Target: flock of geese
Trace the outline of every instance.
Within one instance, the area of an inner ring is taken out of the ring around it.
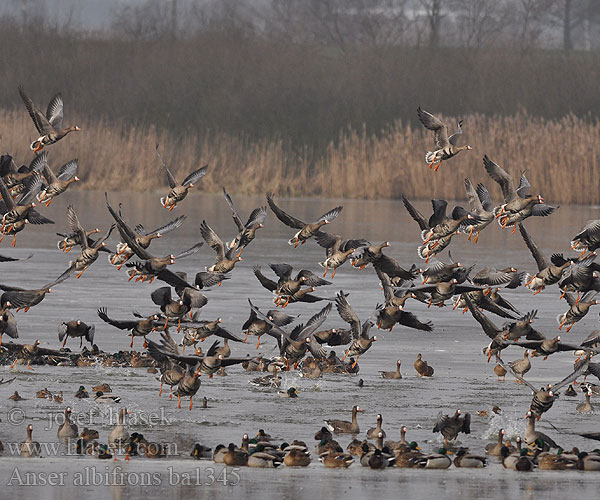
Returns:
[[[129,334],[132,349],[135,337],[142,337],[147,354],[135,356],[136,364],[160,371],[160,394],[167,384],[173,397],[189,397],[191,411],[203,374],[211,378],[231,365],[242,365],[246,370],[269,372],[251,382],[258,386],[280,388],[280,372],[299,369],[305,378],[318,378],[324,373],[358,373],[358,359],[368,353],[377,339],[371,329],[391,330],[397,325],[430,333],[435,325],[407,310],[412,300],[431,306],[459,308],[469,312],[491,340],[483,350],[488,362],[494,357],[497,378],[510,373],[533,393],[525,435],[513,445],[503,440],[504,431],[500,429],[497,442],[486,447],[487,456],[498,457],[507,468],[526,471],[534,468],[600,470],[600,452],[563,451],[550,436],[535,430],[535,422],[551,408],[560,388],[573,384],[590,374],[600,378],[600,364],[591,361],[600,347],[600,331],[594,331],[580,344],[563,343],[560,337],[547,338],[533,326],[538,311],[522,312],[501,295],[501,289],[525,286],[535,295],[556,284],[566,301],[565,312],[558,316],[558,328],[568,331],[590,311],[600,287],[600,266],[594,262],[600,243],[600,220],[590,222],[573,238],[569,246],[579,254],[545,256],[522,223],[528,218],[549,216],[558,208],[547,204],[522,173],[517,186],[512,176],[486,155],[482,164],[489,177],[500,185],[504,200],[496,205],[485,186],[464,179],[469,208],[455,206],[449,214],[446,200],[432,200],[433,215],[424,217],[403,194],[403,204],[420,229],[421,242],[416,249],[423,265],[403,266],[386,252],[390,242],[372,243],[362,238],[348,239],[327,230],[344,209],[339,205],[312,221],[303,221],[285,211],[269,192],[265,206],[255,208],[244,222],[228,193],[222,189],[237,229],[232,238],[223,238],[204,220],[199,229],[203,240],[176,255],[156,256],[150,252],[151,242],[180,227],[187,217],[180,215],[161,227],[148,231],[141,225],[128,223],[122,207],[106,197],[106,207],[114,222],[105,232],[83,226],[73,205],[67,207],[68,232],[59,233],[58,250],[79,253],[59,277],[37,289],[25,290],[13,285],[0,283],[0,336],[19,338],[15,313],[35,307],[56,287],[71,277],[79,280],[103,252],[117,271],[125,267],[130,281],[163,282],[150,296],[160,310],[148,317],[135,313],[132,318],[114,319],[106,308],[97,309],[99,319]],[[78,181],[78,161],[74,159],[53,171],[46,149],[80,127],[63,127],[63,99],[58,93],[43,113],[20,86],[19,93],[40,136],[30,145],[36,156],[29,164],[18,167],[10,155],[3,155],[0,163],[1,237],[10,236],[15,247],[17,234],[31,225],[54,223],[40,210]],[[415,442],[406,442],[404,428],[399,442],[385,440],[381,416],[361,441],[355,405],[351,421],[328,420],[315,436],[319,458],[326,467],[349,467],[358,456],[362,465],[377,469],[391,466],[420,468],[485,467],[488,457],[472,454],[465,448],[457,449],[454,461],[447,455],[459,433],[470,433],[470,415],[457,410],[454,415],[439,414],[432,431],[443,435],[444,445],[437,454],[424,454]],[[209,301],[201,290],[228,284],[243,253],[264,226],[269,208],[290,230],[289,244],[296,249],[312,239],[325,250],[322,275],[284,263],[270,264],[271,275],[255,265],[253,271],[259,283],[273,295],[274,308],[263,312],[248,299],[249,317],[242,327],[245,339],[224,328],[221,318],[200,319],[201,308]],[[538,268],[533,274],[510,267],[478,269],[455,262],[446,263],[436,257],[461,233],[475,243],[494,220],[503,228],[518,229]],[[83,366],[101,361],[112,367],[120,362],[94,345],[95,326],[74,319],[60,324],[58,334],[62,349],[43,349],[37,339],[33,344],[4,343],[2,357],[16,364],[56,364]],[[305,466],[311,462],[310,449],[303,440],[277,444],[262,429],[254,439],[244,434],[241,445],[218,445],[214,450],[196,443],[190,455],[236,466]],[[143,453],[151,459],[167,455],[164,447],[126,429],[127,409],[120,412],[119,424],[108,437],[108,445],[99,444],[88,428],[81,435],[65,409],[65,423],[58,431],[59,438],[76,440],[78,451],[111,459],[117,446],[129,458]],[[373,268],[383,291],[382,301],[368,318],[359,318],[352,306],[353,297],[341,290],[334,297],[320,294],[321,287],[330,286],[338,268],[348,262],[357,269]],[[452,136],[441,119],[419,108],[417,114],[424,127],[433,131],[436,149],[425,154],[428,166],[436,172],[441,163],[472,147],[457,145],[462,133],[462,121]],[[537,388],[525,379],[533,357],[548,357],[564,350],[579,354],[571,374],[556,383]],[[176,181],[156,146],[156,152],[168,179],[169,191],[159,202],[169,213],[185,201],[188,192],[207,174],[208,165],[193,171],[182,182]],[[274,358],[231,356],[230,342],[246,342],[256,336],[258,349],[265,334],[276,339],[280,355]],[[215,263],[192,277],[170,269],[175,262],[199,251],[205,243],[215,252]],[[291,325],[297,318],[283,311],[295,302],[324,303],[305,323]],[[39,444],[32,439],[33,428],[30,424],[20,453],[25,457],[39,454]],[[510,346],[524,348],[523,358],[506,364],[499,355]],[[418,376],[431,377],[435,371],[420,354],[413,364]],[[344,325],[326,331],[320,328],[334,307]],[[591,411],[590,395],[600,393],[598,386],[583,383],[587,403],[576,407],[581,412]],[[64,347],[69,338],[91,343],[79,355]],[[335,438],[346,433],[354,438],[344,451]],[[116,398],[97,390],[96,401],[117,404]],[[399,360],[395,371],[380,373],[386,379],[402,379]],[[198,344],[209,336],[218,337],[204,353]],[[280,391],[281,397],[298,398],[296,388]],[[341,360],[327,346],[345,346]],[[113,250],[108,243],[116,228],[119,240]],[[179,345],[171,334],[175,328],[182,335]],[[490,319],[490,313],[503,319],[501,325]],[[88,397],[83,385],[75,396]],[[123,362],[134,367],[133,355]],[[19,260],[0,256],[2,262]]]

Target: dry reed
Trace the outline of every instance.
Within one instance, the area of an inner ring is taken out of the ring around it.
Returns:
[[[432,134],[398,121],[377,135],[368,135],[365,130],[346,130],[320,154],[308,147],[299,151],[282,139],[252,141],[247,138],[209,132],[199,137],[193,133],[177,134],[151,127],[122,126],[103,121],[94,122],[69,116],[66,121],[80,124],[84,131],[72,134],[49,149],[51,167],[74,157],[80,158],[80,174],[85,189],[132,190],[165,189],[166,180],[155,153],[155,145],[160,143],[163,156],[178,179],[205,163],[209,164],[209,174],[202,181],[202,190],[217,192],[223,184],[233,193],[257,194],[271,190],[283,195],[364,198],[398,198],[402,192],[413,198],[431,198],[464,199],[463,179],[468,176],[474,183],[485,182],[496,201],[500,200],[500,190],[484,171],[481,158],[487,154],[516,177],[525,170],[535,192],[541,193],[549,203],[595,204],[600,202],[600,181],[596,174],[600,159],[600,122],[582,119],[569,115],[557,120],[545,120],[522,113],[507,117],[464,116],[464,139],[474,148],[442,164],[436,174],[425,165],[424,154],[432,145]],[[35,135],[32,123],[24,110],[2,112],[2,149],[8,150],[19,163],[32,157],[27,145]]]

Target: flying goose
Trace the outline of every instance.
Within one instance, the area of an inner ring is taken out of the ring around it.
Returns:
[[[31,143],[30,148],[36,153],[46,146],[56,143],[71,132],[81,130],[80,126],[74,126],[63,128],[63,99],[61,93],[56,94],[49,103],[45,114],[35,105],[25,92],[22,86],[18,86],[19,93],[32,120],[40,136],[36,140]]]
[[[437,150],[427,152],[425,158],[430,167],[437,171],[442,161],[447,160],[464,150],[472,150],[472,147],[468,145],[461,146],[457,146],[458,140],[462,134],[462,120],[458,121],[456,133],[448,137],[448,127],[437,117],[424,110],[420,107],[417,107],[417,116],[425,128],[434,131],[434,140]]]

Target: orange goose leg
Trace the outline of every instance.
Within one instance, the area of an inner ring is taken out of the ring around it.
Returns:
[[[476,235],[473,240],[473,241],[476,245],[478,243],[478,239],[479,237],[480,231],[478,230]]]
[[[336,269],[335,267],[331,276],[332,280],[333,279],[336,273]]]

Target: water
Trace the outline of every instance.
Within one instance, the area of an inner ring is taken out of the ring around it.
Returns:
[[[359,376],[326,375],[318,380],[300,379],[294,371],[284,375],[284,387],[294,384],[301,390],[298,400],[281,399],[275,391],[253,388],[247,382],[256,375],[235,367],[227,370],[228,377],[203,378],[194,410],[187,410],[187,398],[181,410],[165,394],[159,399],[157,378],[143,369],[95,367],[79,368],[35,366],[35,370],[0,368],[0,378],[18,377],[12,384],[0,386],[0,439],[6,447],[0,462],[0,482],[15,485],[14,468],[20,472],[65,472],[64,486],[44,489],[44,497],[60,498],[83,494],[90,498],[122,498],[136,494],[142,471],[154,474],[155,485],[143,488],[146,493],[186,498],[197,496],[197,486],[185,486],[175,473],[189,472],[215,497],[297,497],[311,495],[361,498],[368,494],[389,497],[399,489],[409,498],[424,495],[469,498],[503,498],[507,495],[558,497],[576,490],[578,499],[598,489],[598,475],[575,472],[552,473],[540,471],[524,476],[504,470],[498,463],[479,471],[369,471],[355,464],[348,470],[330,470],[315,461],[307,470],[238,470],[239,480],[229,475],[223,485],[223,469],[217,464],[190,461],[189,452],[195,440],[213,447],[219,443],[240,442],[243,432],[252,436],[261,428],[280,440],[302,439],[313,447],[313,436],[326,418],[349,418],[354,403],[366,410],[358,416],[362,432],[375,425],[375,414],[382,413],[388,438],[398,439],[402,424],[408,427],[408,439],[418,441],[425,450],[436,450],[442,440],[431,432],[438,411],[451,414],[458,408],[472,414],[472,435],[459,437],[463,445],[480,452],[502,426],[513,440],[526,427],[525,412],[532,397],[528,390],[510,380],[498,382],[480,349],[490,341],[471,317],[447,307],[439,310],[410,300],[406,307],[421,319],[434,321],[435,331],[427,334],[397,326],[392,332],[377,332],[379,340],[361,360]],[[130,336],[100,321],[95,310],[102,305],[114,319],[130,319],[132,309],[148,315],[156,310],[149,293],[162,284],[129,283],[124,270],[115,271],[103,256],[79,279],[65,281],[37,307],[17,315],[21,342],[40,340],[43,346],[58,348],[57,327],[62,320],[77,319],[96,324],[96,343],[107,352],[129,349]],[[249,313],[248,297],[264,311],[272,306],[272,297],[255,279],[251,266],[259,263],[268,276],[270,262],[286,262],[318,272],[325,252],[312,241],[296,250],[285,242],[294,234],[271,214],[228,281],[206,293],[210,301],[200,314],[203,319],[223,318],[223,326],[238,335]],[[105,443],[121,405],[132,411],[130,429],[142,432],[147,439],[168,443],[175,456],[162,460],[136,459],[112,463],[64,454],[29,460],[11,456],[6,443],[23,441],[27,423],[33,423],[35,440],[55,444],[57,425],[66,406],[70,404],[80,426],[97,428]],[[66,204],[73,203],[84,226],[106,229],[111,221],[100,193],[72,192],[58,198],[46,212],[58,223],[54,226],[29,227],[19,235],[16,250],[4,241],[0,253],[13,256],[35,255],[28,261],[1,264],[3,283],[35,289],[57,277],[75,256],[57,251],[55,232],[66,230]],[[328,229],[349,238],[363,237],[375,242],[390,240],[393,246],[385,252],[406,266],[424,263],[415,254],[420,231],[398,201],[280,199],[281,207],[304,220],[314,219],[337,204],[345,205],[341,216]],[[236,232],[223,197],[193,193],[172,213],[159,209],[158,194],[112,193],[110,199],[114,207],[121,201],[126,220],[154,228],[182,213],[189,217],[183,227],[152,243],[151,250],[155,256],[179,252],[201,240],[198,225],[204,219],[225,239]],[[453,258],[463,262],[536,271],[535,264],[519,235],[493,226],[482,232],[478,246],[457,237],[450,246]],[[573,433],[598,430],[598,414],[578,415],[574,409],[580,398],[560,398],[537,425],[564,447],[594,448],[596,444]],[[529,221],[527,228],[548,255],[556,251],[568,251],[568,241],[587,220],[599,217],[599,207],[562,207],[549,218]],[[332,298],[339,289],[350,293],[348,300],[363,320],[383,298],[373,270],[358,271],[347,264],[339,269],[331,286],[321,288],[316,294]],[[504,296],[522,310],[539,309],[535,326],[550,338],[558,333],[556,315],[567,308],[554,287],[534,297],[525,288],[506,292]],[[572,370],[573,356],[569,353],[553,355],[547,362],[537,357],[527,378],[536,385],[557,382]],[[113,408],[72,397],[80,385],[90,386],[107,381],[123,402]],[[177,262],[173,268],[193,274],[214,262],[215,253],[205,246],[198,254]],[[247,344],[232,344],[233,355],[276,355],[276,341],[265,336],[258,352],[252,337]],[[562,339],[579,343],[598,323],[594,309]],[[412,364],[419,352],[436,369],[433,379],[417,379]],[[104,486],[75,486],[76,474],[93,472],[115,475],[99,479]],[[287,309],[305,322],[322,304],[293,304]],[[381,380],[377,370],[393,370],[397,359],[402,360],[403,380]],[[64,394],[63,404],[35,398],[35,392],[44,387]],[[233,197],[243,217],[265,199]],[[31,488],[11,487],[12,498],[31,498]],[[334,309],[323,327],[345,327]],[[521,349],[503,351],[505,362],[522,356]],[[15,403],[7,398],[15,389],[27,400]],[[428,217],[429,204],[417,203],[418,208]],[[490,412],[493,404],[503,408],[500,416]],[[209,399],[209,408],[199,407],[203,395]],[[476,410],[487,410],[492,417],[478,417]],[[78,351],[78,342],[71,339],[67,345]],[[141,349],[142,339],[135,338],[135,349]],[[341,437],[344,448],[350,439]],[[356,384],[363,377],[363,389]]]

